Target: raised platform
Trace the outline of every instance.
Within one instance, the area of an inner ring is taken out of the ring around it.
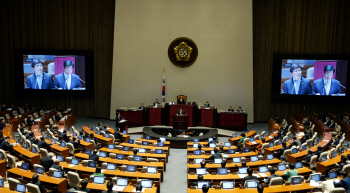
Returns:
[[[143,131],[144,136],[148,135],[149,136],[153,139],[158,139],[161,137],[165,137],[166,141],[170,141],[170,147],[173,148],[179,148],[186,149],[187,147],[187,142],[191,141],[195,138],[197,138],[201,141],[205,141],[206,140],[210,137],[216,136],[218,135],[218,131],[217,129],[205,128],[195,128],[184,130],[176,130],[171,127],[145,127],[144,126]],[[188,137],[184,137],[182,136],[186,133],[193,133],[188,135]],[[172,137],[167,137],[168,133],[172,133]],[[201,136],[197,136],[201,133],[203,133],[203,135]]]

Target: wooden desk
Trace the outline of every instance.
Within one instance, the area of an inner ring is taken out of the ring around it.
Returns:
[[[18,192],[14,190],[15,191],[11,190],[9,189],[11,188],[5,187],[4,188],[0,188],[0,192],[3,193],[18,193]],[[27,192],[25,193],[30,193],[28,192]]]
[[[197,126],[197,106],[193,105],[177,104],[179,105],[170,105],[166,104],[164,110],[165,108],[165,125],[168,126],[173,126],[173,116],[171,115],[176,115],[181,106],[183,110],[184,110],[188,117],[188,125],[189,127],[193,127]],[[151,111],[150,112],[150,119],[151,117]],[[153,109],[151,108],[148,109],[151,110]],[[151,123],[150,124],[151,126]]]
[[[345,138],[348,140],[350,140],[350,126],[342,120],[336,119],[335,118],[335,122],[342,127],[345,134]]]
[[[237,157],[245,157],[250,159],[248,159],[247,160],[251,159],[249,158],[251,157],[249,156],[253,156],[257,155],[255,156],[259,155],[255,152],[250,152],[248,153],[240,153],[230,154],[226,154],[230,157],[225,159],[227,159]],[[211,155],[188,155],[187,157],[187,161],[197,159],[195,158],[200,158],[209,159]]]
[[[107,181],[105,184],[101,184],[89,183],[88,184],[86,188],[89,189],[98,191],[102,191],[107,190]],[[136,188],[133,185],[129,184],[128,187],[127,185],[123,191],[119,191],[117,192],[135,193],[132,191]],[[157,191],[157,189],[155,185],[154,184],[152,188],[145,188],[145,189],[144,193],[156,193]]]
[[[299,132],[297,131],[303,132],[304,130],[304,126],[300,123],[298,122],[294,119],[289,118],[289,120],[292,126],[292,128],[291,128],[294,133]]]
[[[85,135],[90,135],[92,133],[94,134],[94,138],[98,141],[102,143],[103,145],[108,146],[108,144],[112,144],[113,143],[113,139],[111,138],[107,138],[103,136],[99,135],[96,133],[91,131],[91,129],[86,126],[83,126],[82,128],[85,133]]]
[[[121,116],[128,120],[128,124],[132,126],[138,126],[149,125],[147,124],[148,112],[146,111],[132,111],[134,110],[123,111],[116,109],[116,115],[118,111],[119,113],[120,111]]]
[[[148,141],[149,143],[150,144],[157,143],[157,140],[149,140],[142,138],[135,141]],[[169,147],[170,145],[170,141],[165,141],[164,144],[164,146]]]
[[[157,147],[159,146],[154,147],[153,144],[146,146],[136,144],[122,143],[119,145],[123,146],[127,146],[133,148],[131,149],[136,148],[144,148],[148,150],[155,149],[153,150],[158,149],[162,149],[164,154],[166,154],[168,157],[170,154],[169,152],[170,148],[168,147]]]
[[[68,128],[69,128],[75,124],[76,122],[76,114],[74,113],[72,114],[69,116],[68,116],[66,120],[60,120],[58,124],[62,126],[64,126]]]
[[[231,145],[234,145],[238,143],[242,137],[243,136],[238,136],[234,138],[232,137],[231,136],[228,140],[228,142],[231,142]],[[249,132],[245,133],[246,137],[248,137],[248,138],[253,136],[256,135],[257,132],[252,130]]]
[[[46,175],[40,175],[40,179],[39,180],[45,187],[49,187],[49,189],[55,189],[59,192],[64,193],[67,191],[67,179],[65,178],[60,179],[52,177],[50,177]],[[7,170],[8,174],[8,177],[12,177],[18,179],[18,180],[22,180],[22,179],[27,182],[27,183],[31,181],[32,177],[35,173],[34,173],[30,171],[26,171],[19,168],[14,168]]]
[[[24,121],[28,116],[26,112],[24,115],[18,115],[21,117],[16,118],[12,118],[11,120],[12,124],[12,128],[13,132],[19,132],[17,131],[18,127],[18,124],[26,122]]]
[[[15,154],[27,163],[34,164],[40,164],[40,154],[38,153],[35,154],[30,151],[32,150],[26,149],[25,149],[21,146],[13,146],[13,148],[15,152]]]
[[[107,130],[109,133],[114,135],[115,131],[115,130],[109,127],[107,127]],[[123,134],[124,139],[127,141],[129,138],[130,140],[130,135],[126,134]]]
[[[213,150],[213,148],[206,147],[202,147],[201,150],[203,150],[207,152],[209,152]],[[191,146],[193,148],[187,148],[187,153],[193,153],[194,150],[198,150],[198,148],[194,148]],[[226,147],[225,146],[223,150],[226,151],[230,149],[237,149],[237,147],[235,146],[231,146],[230,148]]]
[[[39,118],[42,118],[38,121],[36,121],[34,120],[36,119],[32,120],[36,122],[35,123],[35,125],[39,125],[39,126],[43,131],[43,129],[45,126],[46,125],[50,125],[49,119],[53,117],[54,116],[54,112],[52,111],[51,110],[50,114],[48,114],[43,117],[44,116],[39,116]],[[40,115],[39,111],[38,114]]]
[[[217,109],[213,108],[215,109],[199,109],[199,114],[198,119],[199,117],[198,124],[200,126],[212,127],[216,127],[216,125]],[[227,120],[229,120],[228,118]]]
[[[255,142],[249,142],[245,144],[245,147],[255,147],[259,145],[259,144],[263,142],[259,139],[260,140],[255,140]],[[264,137],[265,139],[265,143],[267,143],[275,138],[272,137],[277,134],[273,133],[269,136]]]
[[[233,112],[234,113],[228,112],[224,112],[226,113],[217,113],[217,127],[232,130],[232,128],[237,128],[242,130],[246,130],[247,126],[247,118],[248,114],[247,113],[243,113]]]
[[[271,133],[273,133],[273,130],[276,131],[280,130],[280,127],[278,123],[271,119],[270,118],[268,128]]]
[[[164,108],[158,108],[150,107],[149,109],[148,107],[149,117],[149,121],[148,119],[149,125],[162,125],[164,122],[164,120],[162,120],[162,115],[164,112]]]
[[[281,160],[279,160],[275,158],[276,159],[270,160],[260,160],[256,162],[246,162],[246,165],[254,169],[258,169],[259,166],[269,165],[273,166],[278,164],[281,163]],[[242,166],[242,164],[240,163],[227,163],[226,166],[227,169],[228,167],[231,171],[232,173],[232,168],[234,172],[235,171],[239,169],[237,168]],[[199,168],[202,166],[199,164],[192,164],[188,163],[187,166],[189,172],[190,169],[194,169]],[[221,164],[211,164],[207,163],[206,166],[206,168],[221,168]]]
[[[2,160],[1,162],[0,160],[0,174],[6,181],[6,161]]]
[[[329,130],[328,126],[320,122],[320,121],[313,117],[309,118],[309,120],[315,125],[314,130],[314,132],[317,132],[319,136],[323,134],[325,132],[329,132]]]
[[[341,155],[339,155],[337,157],[326,160],[328,161],[321,162],[317,162],[316,172],[324,173],[328,170],[333,169],[331,168],[335,167],[335,163],[339,163],[341,160]],[[341,154],[347,156],[347,154],[350,154],[350,151],[348,150],[343,152],[345,153]]]
[[[166,164],[168,161],[168,156],[167,158],[166,154],[159,154],[143,153],[137,153],[137,155],[148,158],[156,158],[161,160],[165,160]],[[118,154],[129,155],[134,155],[132,151],[128,151],[128,152],[115,149],[111,150],[107,148],[103,148],[99,149],[99,151],[103,151],[105,152]]]

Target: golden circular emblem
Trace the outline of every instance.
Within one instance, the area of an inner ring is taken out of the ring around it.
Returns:
[[[191,65],[196,61],[198,54],[198,50],[196,45],[194,41],[193,41],[189,38],[183,37],[179,37],[172,41],[168,49],[168,56],[171,62],[175,65],[179,67],[187,67]]]

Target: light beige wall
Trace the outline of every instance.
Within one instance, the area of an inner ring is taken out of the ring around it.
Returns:
[[[113,72],[110,117],[112,120],[115,116],[115,109],[122,106],[131,107],[138,107],[140,103],[151,104],[157,97],[161,102],[162,72],[165,68],[166,82],[166,102],[174,102],[179,94],[188,95],[188,101],[195,101],[202,104],[208,101],[219,109],[227,110],[230,105],[236,110],[239,105],[248,112],[248,123],[254,122],[253,106],[253,45],[252,22],[252,0],[120,0],[116,0],[114,45],[113,56]],[[197,45],[199,52],[197,60],[193,65],[187,68],[179,68],[173,65],[168,58],[167,53],[169,44],[178,37],[187,37],[193,40]]]

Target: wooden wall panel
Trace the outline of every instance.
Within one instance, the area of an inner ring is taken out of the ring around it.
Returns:
[[[305,115],[310,115],[314,112],[322,113],[327,112],[336,113],[342,111],[349,111],[350,104],[341,104],[335,105],[311,103],[296,103],[292,101],[286,102],[275,102],[271,101],[271,87],[272,65],[273,53],[295,53],[318,54],[350,54],[350,33],[349,22],[350,16],[349,11],[350,5],[350,1],[344,0],[306,0],[253,0],[253,53],[254,75],[254,91],[255,121],[265,121],[277,114],[284,118],[295,115],[293,113],[299,113]]]
[[[40,0],[12,0],[10,1],[1,1],[1,8],[0,51],[1,61],[0,82],[0,102],[4,102],[8,103],[13,101],[17,104],[22,104],[29,103],[32,107],[41,104],[45,104],[49,107],[56,105],[61,105],[62,109],[70,107],[77,112],[78,116],[89,116],[109,118],[111,87],[112,58],[114,30],[114,20],[115,0],[58,0],[54,1]],[[29,98],[15,95],[14,58],[14,48],[53,49],[70,49],[95,50],[95,82],[95,93],[93,97],[89,98],[66,98],[58,97],[48,98],[44,96],[41,98]]]

